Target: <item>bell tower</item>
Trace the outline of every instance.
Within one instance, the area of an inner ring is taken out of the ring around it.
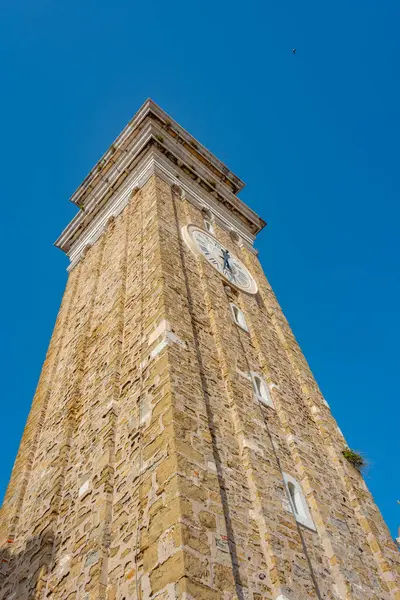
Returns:
[[[69,258],[69,277],[0,516],[0,600],[19,600],[400,600],[399,553],[359,471],[342,456],[346,444],[314,379],[260,265],[253,244],[265,222],[237,197],[244,183],[154,103],[148,99],[70,199],[80,210],[55,243]]]

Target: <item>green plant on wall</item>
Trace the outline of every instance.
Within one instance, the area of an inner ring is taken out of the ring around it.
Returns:
[[[342,452],[343,455],[349,463],[359,470],[360,470],[366,466],[367,464],[365,460],[362,455],[353,450],[349,448],[345,448]]]

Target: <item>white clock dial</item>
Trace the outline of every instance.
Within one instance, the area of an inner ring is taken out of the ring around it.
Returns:
[[[194,225],[188,225],[182,229],[183,237],[190,248],[197,254],[203,255],[208,262],[230,283],[236,287],[250,294],[257,294],[257,284],[245,266],[232,254],[214,237],[209,233]]]

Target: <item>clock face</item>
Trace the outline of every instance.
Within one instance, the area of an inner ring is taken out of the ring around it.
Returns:
[[[194,225],[188,225],[182,229],[183,238],[191,249],[197,254],[203,255],[208,262],[231,284],[245,292],[252,294],[257,294],[257,284],[245,266],[220,243],[217,239],[207,232]]]

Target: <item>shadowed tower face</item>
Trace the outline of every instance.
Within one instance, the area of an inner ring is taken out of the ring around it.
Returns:
[[[342,457],[345,442],[295,340],[261,268],[253,243],[264,222],[237,197],[244,183],[151,101],[147,101],[71,198],[81,209],[55,243],[70,257],[69,278],[0,516],[0,599],[100,600],[278,600],[387,600],[400,598],[398,578],[399,554],[359,472]]]

